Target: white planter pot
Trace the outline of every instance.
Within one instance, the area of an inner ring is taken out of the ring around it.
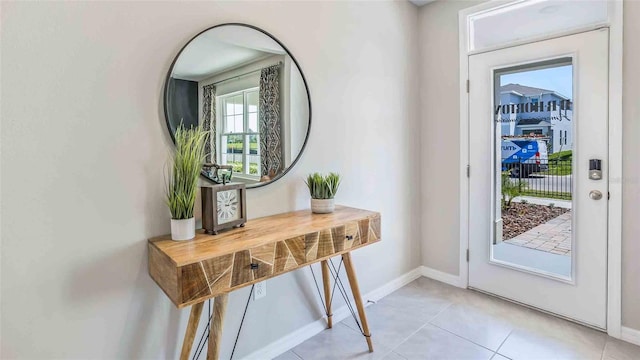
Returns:
[[[179,240],[177,241],[186,240],[192,240],[195,236],[195,217],[187,219],[171,219],[171,234],[172,240]]]
[[[311,199],[311,209],[313,213],[332,213],[335,209],[335,203],[334,199]]]

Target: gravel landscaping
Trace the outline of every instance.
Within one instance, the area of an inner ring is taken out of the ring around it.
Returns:
[[[540,205],[526,203],[526,204],[513,202],[509,208],[502,211],[503,229],[503,240],[511,239],[538,226],[571,210],[570,209]]]

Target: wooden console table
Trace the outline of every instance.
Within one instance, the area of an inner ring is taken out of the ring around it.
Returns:
[[[180,359],[188,359],[205,300],[214,298],[214,307],[206,359],[218,359],[222,327],[229,292],[321,261],[325,299],[330,299],[331,293],[328,259],[341,254],[369,350],[373,351],[369,330],[356,276],[350,254],[352,250],[380,241],[380,213],[340,206],[336,206],[335,212],[328,214],[313,214],[308,210],[286,213],[250,220],[244,227],[227,231],[217,235],[207,235],[199,231],[194,239],[189,241],[172,241],[169,235],[149,239],[149,274],[177,307],[181,308],[192,305]],[[332,327],[330,301],[325,301],[328,327]]]

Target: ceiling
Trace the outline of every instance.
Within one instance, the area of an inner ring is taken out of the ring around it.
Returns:
[[[200,35],[188,44],[179,56],[173,68],[172,78],[194,81],[199,81],[217,74],[271,55],[287,53],[280,45],[268,36],[251,28],[230,25],[211,29]]]
[[[432,2],[436,0],[408,0],[412,3],[418,6],[422,6],[424,5]]]

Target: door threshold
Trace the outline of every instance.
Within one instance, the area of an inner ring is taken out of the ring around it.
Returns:
[[[467,287],[467,289],[477,292],[509,302],[515,304],[550,315],[573,323],[580,325],[602,332],[607,333],[607,329],[596,326],[577,320],[555,313],[527,304],[492,293],[475,288],[471,287]]]

